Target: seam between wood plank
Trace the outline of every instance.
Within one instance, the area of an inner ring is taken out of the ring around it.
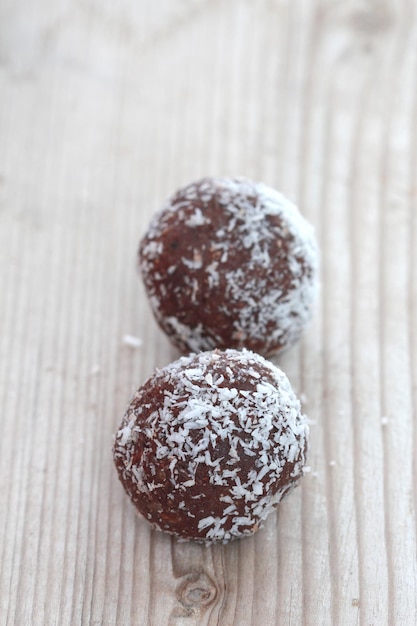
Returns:
[[[410,377],[412,413],[411,417],[413,430],[413,498],[414,532],[417,541],[417,356],[413,348],[417,346],[417,272],[417,118],[415,114],[411,121],[411,135],[410,178],[408,193],[410,193],[408,219],[409,226],[408,235],[409,264],[408,269],[408,309],[409,313],[408,324],[408,346],[410,357]],[[417,112],[417,79],[414,88],[414,103],[412,110]],[[414,580],[415,597],[417,602],[417,580]],[[416,13],[411,10],[412,20],[415,25]],[[414,556],[417,563],[417,550]],[[412,0],[409,6],[413,7]]]
[[[25,437],[16,459],[19,469],[11,473],[15,479],[17,475],[21,481],[21,490],[16,508],[17,513],[13,535],[13,546],[10,571],[6,623],[10,623],[13,613],[13,622],[16,622],[16,616],[20,610],[24,610],[23,601],[18,605],[18,590],[21,584],[21,568],[24,558],[24,548],[26,541],[24,530],[26,523],[26,513],[28,499],[29,469],[27,460],[31,455],[31,443],[33,438],[34,426],[33,410],[29,411],[30,419],[26,420],[26,411],[19,408],[24,399],[19,395],[14,406],[18,418],[15,423],[17,431],[20,423],[25,423],[24,430]],[[23,327],[22,334],[24,340],[21,345],[28,346],[28,342],[32,329],[28,314],[33,296],[30,290],[29,295],[24,290],[24,282],[21,278],[17,283],[13,309],[17,312],[12,321],[15,331],[21,326]],[[28,265],[28,259],[33,253],[31,246],[24,242],[29,236],[30,229],[27,223],[23,231],[23,236],[19,241],[21,251],[19,269],[23,272]],[[28,374],[30,358],[26,349],[24,361],[17,368],[21,373],[21,383],[25,389],[31,388],[33,370]],[[13,608],[10,601],[12,593],[12,582],[15,578],[16,588]],[[37,345],[35,361],[39,362],[41,347]],[[10,343],[11,350],[9,354],[14,355],[14,343]],[[33,398],[37,396],[36,384],[34,384]],[[11,333],[13,340],[17,342],[15,333]],[[9,363],[9,371],[13,372],[13,365]],[[13,486],[10,480],[10,494]],[[27,394],[32,399],[32,393]],[[26,382],[28,377],[31,383]],[[30,139],[34,141],[32,134]],[[19,537],[21,541],[18,547]]]
[[[362,621],[361,617],[365,612],[365,617],[369,617],[366,611],[369,607],[363,605],[362,596],[366,579],[364,571],[365,548],[361,520],[366,503],[361,496],[361,485],[362,463],[360,427],[357,415],[357,401],[355,368],[356,360],[356,345],[355,338],[357,333],[358,323],[355,300],[360,269],[355,252],[355,239],[357,242],[357,232],[358,226],[356,212],[358,187],[358,179],[357,162],[355,158],[360,152],[367,110],[374,85],[372,81],[374,74],[374,68],[372,65],[370,73],[366,79],[365,86],[362,92],[361,102],[358,108],[359,112],[353,144],[351,166],[352,177],[349,207],[350,218],[349,223],[350,230],[349,234],[352,278],[351,285],[351,317],[350,340],[352,348],[351,371],[351,399],[353,432],[355,455],[354,474],[356,521],[356,533],[358,546],[359,584],[359,599],[361,603],[361,611],[358,611],[358,620]]]
[[[314,89],[313,76],[318,57],[319,30],[317,23],[317,13],[318,9],[315,0],[310,8],[309,42],[306,47],[308,60],[305,65],[304,82],[302,101],[302,108],[301,123],[303,130],[300,136],[300,161],[299,190],[298,194],[300,208],[305,210],[309,203],[307,194],[308,186],[309,163],[307,157],[309,137],[313,136],[311,131],[312,125],[311,104],[313,100]],[[310,569],[315,567],[315,563],[310,563],[307,559],[307,551],[304,543],[306,535],[309,517],[307,493],[305,488],[302,493],[302,501],[301,505],[303,546],[302,557],[302,587],[304,612],[303,619],[303,626],[309,624],[310,613],[305,612],[311,607],[311,576]],[[300,349],[300,389],[305,391],[306,381],[307,356],[305,344],[303,342]],[[322,214],[320,222],[314,224],[316,230],[322,226]],[[317,417],[317,420],[323,421],[323,410],[322,415]],[[318,304],[314,315],[319,314]],[[323,386],[321,386],[321,398],[323,398]]]
[[[63,327],[62,322],[65,310],[65,298],[60,297],[55,300],[49,293],[51,285],[61,284],[65,285],[61,261],[63,257],[62,250],[66,251],[68,262],[70,258],[69,246],[61,241],[54,238],[52,248],[47,258],[47,265],[51,268],[52,276],[48,282],[48,291],[45,295],[45,300],[44,333],[39,334],[40,341],[44,342],[43,338],[46,334],[44,354],[47,360],[49,352],[54,358],[63,352],[59,350],[60,336],[59,330]],[[57,388],[53,376],[46,385],[49,395],[46,412],[46,421],[48,432],[45,442],[45,472],[55,477],[52,484],[54,494],[56,494],[56,473],[49,467],[50,453],[58,449],[58,439],[54,441],[54,432],[60,432],[60,428],[54,429],[53,422],[57,423],[61,422],[62,411],[55,413],[54,409],[57,396],[62,398],[61,387]],[[53,527],[49,529],[48,537],[45,538],[46,527],[48,517],[53,520],[53,516],[47,515],[44,509],[48,499],[47,481],[46,477],[42,484],[41,497],[42,506],[39,524],[40,530],[36,560],[36,571],[42,571],[41,555],[43,546],[46,542],[46,556],[49,556],[51,549],[51,540],[53,533]],[[49,576],[47,568],[45,573],[44,588],[41,592],[40,585],[40,575],[36,576],[34,583],[34,613],[33,617],[41,615],[45,621],[47,586],[45,582]],[[52,89],[51,108],[53,112],[56,100],[55,74],[52,81]],[[44,198],[48,187],[50,172],[48,170],[44,177]],[[47,315],[55,304],[54,314],[52,317],[53,323],[49,328],[47,324],[50,320]],[[39,384],[41,388],[46,384],[41,379]],[[54,364],[59,366],[59,362],[53,360]],[[51,123],[51,130],[55,125]],[[70,266],[69,261],[65,267]],[[52,503],[56,500],[54,496]],[[38,608],[36,605],[38,599]],[[52,426],[48,426],[52,422]]]
[[[385,387],[386,375],[385,352],[384,348],[386,341],[386,318],[384,305],[386,264],[385,249],[385,241],[386,233],[385,216],[389,207],[384,183],[389,179],[389,145],[392,128],[392,113],[394,102],[396,69],[399,65],[409,33],[409,25],[403,20],[402,27],[392,45],[393,49],[387,62],[388,76],[383,110],[384,130],[381,145],[380,203],[379,232],[379,259],[378,264],[380,269],[379,286],[379,306],[382,313],[379,341],[380,345],[381,367],[381,396],[380,403],[382,417],[387,415],[387,399]],[[384,454],[384,511],[386,526],[386,533],[385,538],[387,554],[388,574],[388,615],[390,624],[397,623],[397,617],[395,613],[396,601],[396,596],[399,591],[395,586],[395,563],[391,538],[394,533],[393,529],[392,514],[390,507],[390,457],[389,434],[381,423]]]
[[[332,456],[330,452],[331,446],[330,436],[328,400],[326,396],[328,387],[328,372],[329,368],[326,356],[326,345],[327,341],[326,332],[327,325],[326,321],[328,316],[326,302],[328,295],[326,286],[327,280],[325,240],[326,242],[326,230],[327,182],[329,178],[330,141],[333,112],[331,90],[331,80],[328,76],[326,87],[327,92],[323,143],[323,160],[320,214],[320,239],[322,247],[322,262],[321,266],[322,276],[322,284],[321,288],[322,306],[323,347],[322,356],[322,425],[323,447],[325,459],[325,469],[327,470]],[[331,476],[326,473],[325,483],[326,503],[326,508],[328,516],[329,548],[329,562],[331,593],[331,604],[330,611],[333,624],[339,624],[337,601],[340,597],[340,590],[339,573],[340,567],[337,546],[336,519],[334,507],[334,491]]]

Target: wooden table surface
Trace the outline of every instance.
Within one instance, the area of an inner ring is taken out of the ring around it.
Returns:
[[[0,17],[0,625],[145,625],[414,626],[417,622],[416,506],[417,502],[417,6],[414,0],[120,0],[1,0]],[[321,248],[321,292],[314,320],[300,343],[278,361],[298,391],[311,420],[310,472],[256,536],[225,546],[209,548],[178,542],[152,530],[137,518],[118,481],[111,457],[112,438],[133,390],[153,372],[177,356],[154,322],[136,271],[136,247],[151,215],[178,186],[205,175],[242,175],[267,182],[295,200],[316,229]],[[141,347],[128,345],[126,333],[142,339]]]

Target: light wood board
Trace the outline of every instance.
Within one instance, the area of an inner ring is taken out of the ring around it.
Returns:
[[[0,625],[145,625],[414,626],[417,620],[416,506],[417,502],[417,6],[414,0],[120,0],[1,0],[0,13]],[[310,472],[256,536],[230,545],[208,548],[181,543],[153,531],[136,517],[117,479],[111,456],[112,438],[133,390],[151,374],[177,356],[154,322],[136,271],[136,246],[152,214],[178,186],[205,175],[244,175],[271,184],[293,199],[315,226],[321,249],[321,292],[315,316],[301,343],[279,360],[297,390],[311,419]],[[135,350],[122,340],[126,333],[143,339]]]

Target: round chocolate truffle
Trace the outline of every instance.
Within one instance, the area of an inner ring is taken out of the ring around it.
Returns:
[[[155,373],[133,396],[116,436],[113,453],[120,480],[138,512],[156,528],[183,538],[207,543],[224,542],[255,533],[270,512],[299,481],[303,473],[307,446],[308,426],[297,399],[285,374],[261,356],[246,350],[240,351],[229,349],[209,351],[181,358]]]
[[[160,213],[155,216],[141,242],[139,252],[139,266],[156,320],[177,348],[182,352],[245,347],[265,355],[277,353],[293,344],[310,318],[317,284],[317,248],[312,227],[302,216],[295,205],[269,186],[240,178],[205,178],[181,189],[170,199]]]

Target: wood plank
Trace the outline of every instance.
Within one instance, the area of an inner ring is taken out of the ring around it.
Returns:
[[[140,624],[201,625],[414,625],[417,607],[417,18],[413,0],[368,2],[319,0],[141,1],[123,3],[4,0],[0,16],[0,625]],[[136,517],[118,481],[111,458],[112,438],[131,394],[152,372],[178,356],[155,324],[136,271],[136,246],[152,214],[178,186],[205,174],[241,174],[273,184],[296,201],[316,229],[321,248],[321,291],[313,322],[300,344],[276,361],[287,372],[311,419],[310,472],[256,536],[225,546],[204,547],[183,543],[153,531]],[[137,349],[122,341],[127,333],[142,339]]]

